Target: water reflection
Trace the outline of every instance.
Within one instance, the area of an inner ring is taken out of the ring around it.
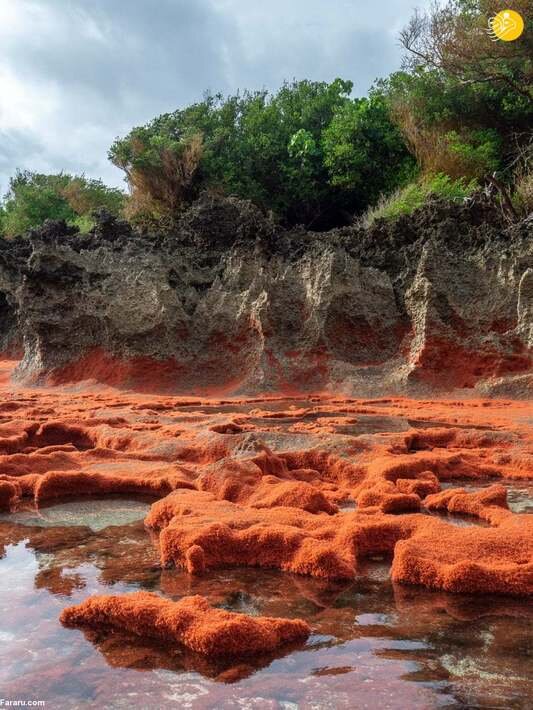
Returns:
[[[529,664],[533,613],[526,601],[444,594],[391,584],[389,577],[390,559],[376,558],[363,563],[354,582],[334,583],[273,571],[249,569],[216,571],[199,578],[174,570],[161,570],[158,563],[157,540],[149,535],[140,520],[116,525],[127,506],[101,506],[101,524],[72,525],[72,518],[55,527],[48,518],[46,527],[3,520],[0,524],[0,572],[0,681],[3,697],[46,699],[53,708],[95,707],[154,707],[229,708],[234,706],[268,708],[353,707],[414,708],[451,707],[524,708],[533,690]],[[62,608],[95,593],[118,593],[148,588],[175,599],[191,594],[204,594],[211,603],[237,612],[303,618],[310,622],[314,632],[304,648],[284,648],[281,653],[242,661],[213,662],[195,654],[118,632],[78,631],[62,628],[57,620]]]

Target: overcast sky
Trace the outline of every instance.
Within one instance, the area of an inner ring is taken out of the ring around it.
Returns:
[[[401,59],[396,34],[409,18],[414,7],[427,4],[427,0],[181,0],[0,0],[0,193],[5,192],[9,177],[18,168],[49,172],[83,172],[92,177],[100,177],[110,184],[123,185],[121,172],[108,163],[107,151],[114,138],[158,115],[198,100],[206,89],[229,93],[241,88],[276,88],[286,79],[331,80],[337,76],[355,81],[355,94],[364,95],[374,79],[398,68]]]

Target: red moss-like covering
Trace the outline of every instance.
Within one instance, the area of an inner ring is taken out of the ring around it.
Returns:
[[[473,593],[493,593],[524,596],[533,594],[533,515],[509,516],[498,528],[452,528],[447,530],[427,528],[411,538],[400,542],[396,545],[392,569],[393,581],[421,585],[450,592]]]
[[[286,571],[333,579],[351,579],[357,574],[358,560],[376,554],[394,554],[392,573],[394,581],[415,584],[455,592],[476,593],[486,591],[517,595],[533,594],[533,516],[516,516],[501,507],[498,529],[456,528],[439,519],[424,515],[385,515],[375,508],[337,516],[315,516],[302,511],[279,508],[264,511],[252,511],[227,502],[215,501],[211,496],[190,491],[177,491],[155,505],[146,520],[147,525],[161,530],[160,545],[163,565],[175,564],[194,574],[201,574],[209,569],[242,565],[279,568]]]
[[[5,510],[9,511],[19,499],[21,494],[21,490],[20,486],[13,482],[0,480],[0,510]]]
[[[507,493],[505,487],[501,485],[495,484],[487,488],[473,493],[468,493],[463,489],[452,488],[432,495],[428,495],[425,501],[425,507],[429,510],[445,510],[449,512],[469,515],[481,518],[492,524],[498,524],[512,515],[507,506]]]
[[[533,479],[533,436],[527,421],[530,405],[524,402],[471,400],[416,401],[403,398],[358,399],[323,395],[293,401],[273,396],[249,400],[182,397],[125,392],[94,385],[87,387],[26,389],[10,384],[7,377],[0,384],[0,509],[11,510],[24,497],[38,504],[63,496],[146,493],[158,498],[145,522],[159,537],[161,562],[166,566],[176,565],[192,574],[232,566],[268,567],[328,579],[352,579],[364,557],[385,553],[393,558],[392,574],[395,581],[451,591],[530,595],[533,534],[530,516],[510,512],[501,481]],[[438,512],[474,516],[488,523],[490,528],[456,528]],[[460,488],[441,490],[442,482],[495,482],[494,486],[472,493]],[[347,513],[345,503],[356,507]]]
[[[336,544],[335,533],[341,522],[327,515],[319,516],[293,508],[277,507],[266,510],[257,510],[240,506],[226,501],[216,501],[211,494],[188,491],[177,491],[155,505],[145,521],[148,526],[161,531],[160,540],[161,558],[163,565],[176,564],[196,574],[212,568],[243,565],[279,568],[286,571],[328,578],[350,578],[354,576],[355,560],[352,545],[342,547]]]
[[[311,630],[305,621],[265,617],[253,617],[211,607],[206,599],[200,596],[185,597],[177,603],[147,592],[138,592],[128,595],[91,597],[79,605],[64,609],[59,620],[65,625],[72,627],[113,627],[143,636],[158,638],[168,643],[180,644],[198,653],[210,656],[246,656],[271,651],[286,644],[306,640]]]
[[[142,480],[137,477],[124,475],[116,476],[109,474],[79,472],[53,471],[47,473],[38,479],[34,487],[34,497],[37,502],[68,496],[105,494],[109,493],[132,494],[145,494],[163,496],[167,494],[178,487],[188,487],[188,482],[181,480],[179,476],[161,477],[146,480]]]

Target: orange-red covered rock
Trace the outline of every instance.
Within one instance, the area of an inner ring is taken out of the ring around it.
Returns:
[[[207,569],[246,565],[280,569],[285,571],[333,579],[351,579],[356,575],[357,560],[373,554],[392,553],[398,540],[411,536],[420,527],[445,524],[422,515],[383,515],[373,507],[361,512],[328,515],[317,515],[293,508],[285,507],[257,510],[224,501],[216,501],[211,494],[182,490],[178,490],[153,505],[145,521],[148,526],[160,532],[161,561],[165,566],[175,565],[197,575]]]
[[[379,507],[382,512],[387,513],[396,513],[417,511],[420,509],[421,499],[416,493],[410,492],[401,492],[393,482],[389,481],[383,481],[375,484],[372,488],[365,490],[358,496],[357,501],[359,508],[365,508],[375,506]]]
[[[37,502],[59,497],[79,495],[112,494],[120,493],[124,494],[133,493],[142,494],[165,495],[177,487],[188,485],[177,476],[171,477],[161,477],[149,479],[132,476],[119,476],[82,472],[52,471],[41,477],[36,484],[34,490],[34,495]]]
[[[322,513],[333,514],[338,512],[338,507],[329,501],[323,492],[308,483],[301,481],[281,481],[274,476],[264,476],[247,501],[247,505],[254,508],[295,507],[310,513]]]
[[[507,491],[503,485],[496,484],[476,492],[469,493],[462,489],[453,488],[426,497],[424,504],[428,510],[446,510],[451,513],[456,513],[476,516],[493,524],[497,524],[511,515],[507,503]]]
[[[159,498],[146,520],[160,535],[161,562],[199,574],[211,569],[242,565],[268,567],[329,579],[353,579],[362,558],[380,553],[393,556],[396,579],[441,589],[529,594],[528,569],[532,535],[530,520],[507,509],[504,488],[497,485],[471,494],[462,489],[439,491],[445,481],[478,482],[533,478],[533,439],[527,423],[528,403],[500,400],[411,400],[399,397],[371,399],[335,398],[325,395],[293,399],[270,395],[248,400],[183,397],[116,390],[93,384],[89,387],[25,389],[8,381],[11,362],[0,369],[0,508],[9,509],[28,497],[38,504],[54,498],[83,495],[148,493]],[[490,524],[490,530],[454,528],[445,518],[419,513],[419,509],[477,516]],[[356,510],[338,512],[337,502],[356,501]]]
[[[492,593],[524,596],[533,594],[533,515],[510,515],[496,528],[461,528],[439,524],[425,527],[409,539],[402,540],[396,545],[392,569],[392,579],[397,582],[422,585],[429,588],[459,593]]]
[[[148,526],[160,531],[161,560],[164,565],[174,564],[185,568],[192,573],[198,573],[206,569],[243,565],[276,568],[297,573],[330,578],[352,578],[355,570],[355,559],[352,546],[340,546],[335,539],[342,526],[341,521],[327,515],[316,515],[290,507],[277,507],[266,509],[255,509],[217,500],[209,493],[179,490],[153,505],[145,521]],[[194,547],[194,554],[188,551]]]
[[[3,480],[0,480],[0,510],[10,510],[19,498],[21,494],[21,488],[17,483]]]
[[[78,605],[64,609],[60,618],[62,623],[67,626],[100,628],[113,627],[143,636],[158,638],[168,643],[180,644],[196,652],[210,656],[244,656],[271,651],[285,644],[306,640],[310,633],[310,626],[305,621],[266,617],[253,617],[211,607],[205,598],[200,596],[186,597],[177,602],[168,600],[151,593],[139,592],[120,596],[93,596]]]

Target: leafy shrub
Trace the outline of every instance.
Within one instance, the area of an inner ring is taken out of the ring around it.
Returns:
[[[100,179],[90,179],[83,176],[74,176],[66,175],[66,185],[61,189],[60,194],[79,218],[88,216],[95,210],[103,207],[109,212],[114,215],[119,215],[124,206],[125,196],[121,190],[107,186]]]
[[[408,150],[403,137],[397,126],[392,122],[384,96],[376,89],[370,94],[369,98],[357,99],[344,105],[334,116],[323,136],[324,162],[329,171],[331,183],[357,193],[359,197],[359,209],[373,202],[384,192],[388,192],[412,179],[417,171],[416,161]]]
[[[445,143],[449,155],[453,160],[454,165],[452,170],[446,170],[447,174],[453,177],[458,177],[462,176],[480,179],[484,176],[498,170],[500,166],[500,156],[501,140],[497,132],[491,128],[481,130],[473,130],[462,136],[456,131],[451,131],[445,134]]]

